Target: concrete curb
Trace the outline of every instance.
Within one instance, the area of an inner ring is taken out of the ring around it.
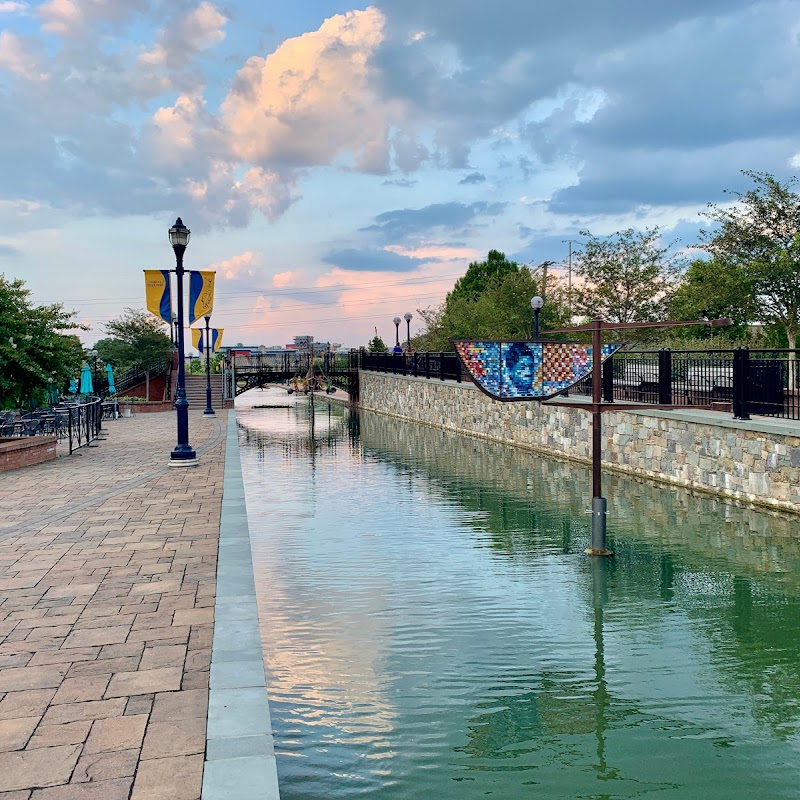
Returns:
[[[255,587],[235,412],[230,411],[228,424],[216,589],[215,618],[210,678],[209,702],[202,800],[279,800],[279,789],[263,661]]]

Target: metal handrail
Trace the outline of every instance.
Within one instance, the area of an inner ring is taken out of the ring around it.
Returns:
[[[69,453],[71,454],[76,450],[89,445],[98,439],[102,428],[102,418],[103,414],[102,399],[98,397],[88,402],[68,407],[69,414],[68,427]]]

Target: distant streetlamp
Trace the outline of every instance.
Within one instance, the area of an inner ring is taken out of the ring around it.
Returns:
[[[174,347],[177,345],[177,314],[173,313],[170,328],[170,334],[171,346]]]
[[[544,304],[544,299],[540,296],[537,295],[530,299],[530,305],[533,310],[534,319],[533,339],[539,339],[539,315]]]
[[[411,350],[410,331],[410,323],[413,317],[413,315],[409,312],[404,313],[404,318],[407,324],[407,344],[408,352],[412,351]]]
[[[206,393],[206,408],[203,415],[215,415],[212,405],[210,370],[210,351],[211,347],[210,330],[210,316],[205,316],[206,330],[206,335],[204,344],[205,348],[206,362],[206,376],[207,380]]]
[[[400,347],[399,336],[399,326],[401,321],[400,317],[396,317],[392,320],[396,328],[396,347]]]
[[[99,353],[97,349],[93,349],[90,353],[93,359],[93,369],[94,389],[96,394],[100,395],[98,379],[97,362]]]
[[[184,270],[183,265],[183,257],[190,238],[190,231],[178,217],[173,227],[169,229],[169,236],[176,259],[177,299],[177,321],[178,371],[175,406],[177,421],[177,444],[171,453],[170,466],[193,466],[197,464],[196,453],[189,444],[188,421],[188,403],[185,386],[183,285]]]

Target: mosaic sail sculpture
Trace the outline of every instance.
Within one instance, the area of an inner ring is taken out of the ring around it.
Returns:
[[[524,341],[453,341],[456,351],[475,384],[486,394],[500,401],[545,400],[551,398],[591,374],[593,363],[592,345],[572,342]],[[604,344],[601,351],[601,363],[620,348],[622,344]]]

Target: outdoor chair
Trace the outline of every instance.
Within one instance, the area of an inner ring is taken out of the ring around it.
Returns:
[[[0,437],[11,437],[15,435],[16,431],[16,416],[15,412],[0,412]]]
[[[22,434],[26,436],[33,436],[38,435],[44,432],[45,424],[45,419],[41,414],[31,413],[33,414],[24,415],[21,420]]]

